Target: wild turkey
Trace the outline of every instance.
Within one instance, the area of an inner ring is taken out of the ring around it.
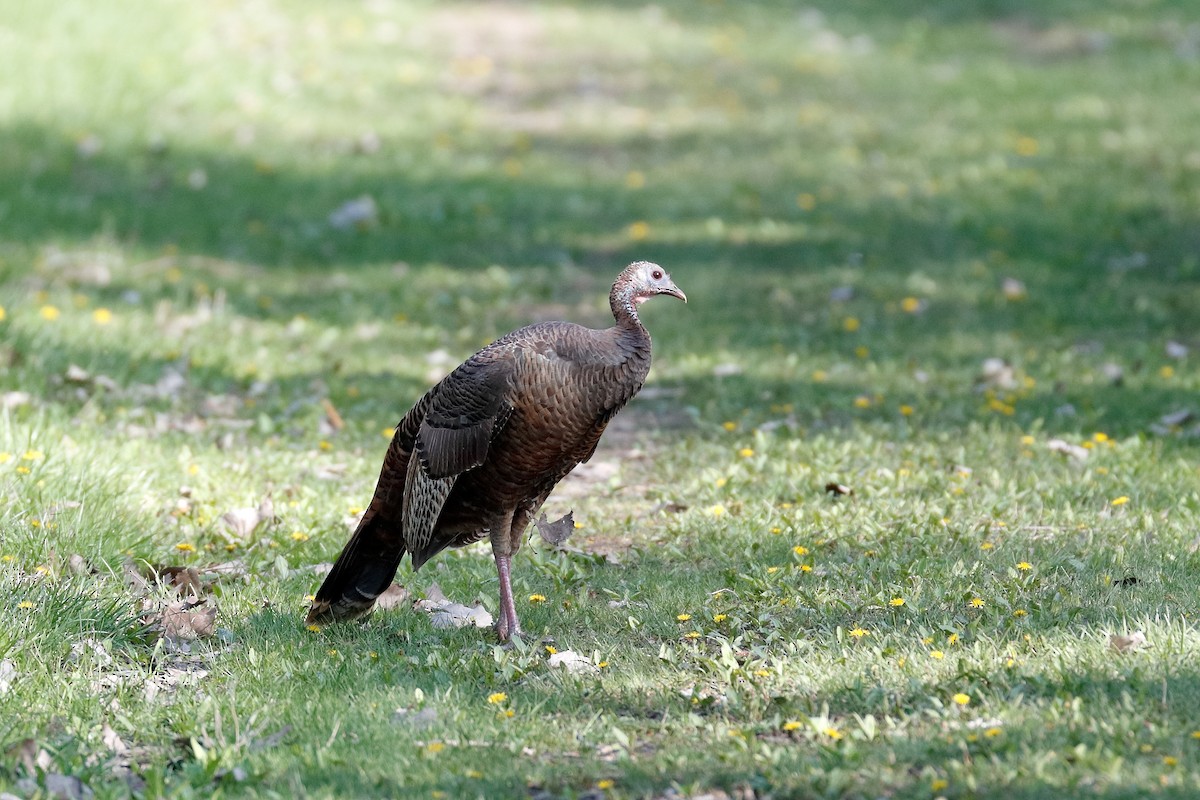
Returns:
[[[372,500],[357,528],[318,591],[307,617],[309,624],[351,619],[370,613],[378,596],[389,586],[405,553],[411,553],[414,571],[445,547],[461,547],[489,537],[500,583],[499,637],[504,640],[521,633],[510,582],[510,561],[521,545],[524,531],[552,490],[576,465],[590,459],[608,422],[641,389],[651,363],[651,340],[636,311],[644,300],[660,293],[687,300],[661,266],[639,260],[623,270],[612,286],[609,301],[617,325],[600,331],[564,321],[529,325],[502,337],[468,359],[424,395],[400,421],[386,455]]]

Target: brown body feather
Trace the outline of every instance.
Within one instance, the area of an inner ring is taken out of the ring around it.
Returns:
[[[609,296],[617,324],[606,330],[594,330],[563,321],[531,325],[508,334],[472,356],[425,394],[401,420],[388,450],[373,497],[359,525],[318,592],[308,616],[310,623],[353,618],[371,611],[375,598],[389,586],[406,551],[416,569],[446,547],[459,547],[490,537],[501,573],[502,597],[507,579],[507,559],[520,548],[523,532],[557,483],[578,464],[591,458],[608,421],[641,389],[651,363],[651,339],[636,314],[636,303],[653,293],[682,294],[665,276],[665,288],[644,288],[637,279],[665,275],[658,266],[639,261],[623,271]]]

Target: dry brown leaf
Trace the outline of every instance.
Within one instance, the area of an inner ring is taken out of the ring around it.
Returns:
[[[554,547],[560,547],[571,535],[575,529],[575,524],[573,518],[573,512],[569,511],[566,515],[552,522],[547,522],[547,515],[543,512],[535,524],[541,538]]]
[[[1061,439],[1056,438],[1048,441],[1045,446],[1052,452],[1055,452],[1066,456],[1072,459],[1080,461],[1086,460],[1090,455],[1089,451],[1081,446],[1071,444]]]
[[[145,618],[146,623],[158,631],[163,638],[188,641],[215,635],[216,606],[208,606],[205,599],[198,600],[183,600],[170,604],[159,613],[150,615]]]
[[[1138,631],[1127,636],[1116,634],[1111,635],[1109,639],[1109,645],[1111,649],[1117,652],[1122,653],[1143,648],[1149,645],[1143,632]]]
[[[0,661],[0,698],[8,693],[17,676],[17,673],[14,662],[9,659],[4,659]]]
[[[274,517],[273,499],[268,495],[260,503],[257,508],[247,508],[235,509],[222,515],[221,520],[235,537],[242,540],[248,539],[261,523],[273,521]]]
[[[555,667],[564,669],[569,673],[578,675],[599,673],[599,668],[588,659],[571,650],[563,650],[551,654],[548,660],[548,665],[553,668]]]
[[[846,496],[853,495],[854,491],[852,488],[846,485],[835,482],[830,482],[825,485],[825,492],[834,494],[836,496]]]
[[[377,597],[376,602],[376,608],[382,610],[388,610],[399,607],[408,605],[410,597],[408,592],[404,587],[397,583],[392,583],[384,592]]]
[[[333,431],[341,431],[345,426],[344,421],[337,409],[328,398],[322,398],[321,405],[326,415],[326,420],[328,424]]]
[[[122,755],[128,752],[129,748],[107,722],[102,724],[101,737],[102,742],[106,748],[116,755]]]

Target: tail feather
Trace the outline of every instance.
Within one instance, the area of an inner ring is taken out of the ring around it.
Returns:
[[[307,616],[307,624],[316,624],[350,620],[370,614],[377,597],[389,587],[407,549],[400,522],[387,520],[369,510],[328,574],[317,593]]]

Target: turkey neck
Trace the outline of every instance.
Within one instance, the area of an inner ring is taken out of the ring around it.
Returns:
[[[617,337],[621,344],[636,352],[643,351],[649,353],[651,342],[650,334],[642,323],[636,309],[636,302],[634,289],[628,281],[619,281],[614,285],[610,294],[610,307],[615,318]]]

